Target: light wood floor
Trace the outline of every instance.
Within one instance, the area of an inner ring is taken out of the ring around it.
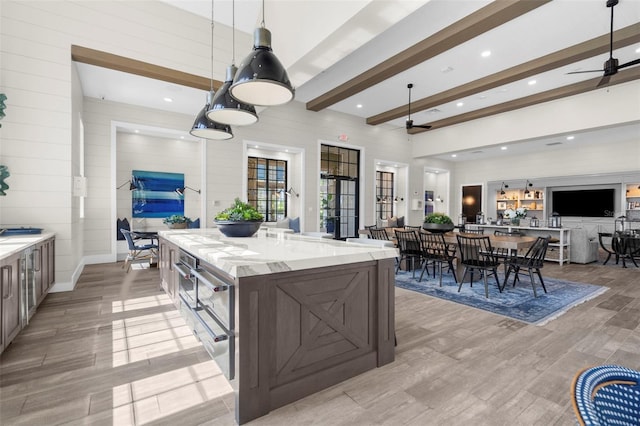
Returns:
[[[257,425],[457,425],[575,425],[569,398],[570,383],[577,369],[603,363],[617,363],[640,370],[640,269],[598,265],[545,265],[544,275],[608,286],[610,291],[573,309],[543,327],[527,325],[492,314],[403,290],[396,289],[396,320],[398,344],[395,363],[364,374],[275,411],[251,423]],[[48,295],[29,325],[0,357],[0,425],[53,425],[57,424],[126,425],[132,424],[233,425],[233,395],[228,384],[158,286],[158,269],[134,270],[125,275],[118,264],[86,266],[75,291]]]

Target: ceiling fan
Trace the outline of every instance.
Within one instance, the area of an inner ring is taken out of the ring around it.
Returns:
[[[572,74],[594,72],[604,72],[604,76],[598,84],[599,87],[608,83],[611,76],[616,74],[620,69],[635,65],[640,64],[640,58],[620,65],[617,58],[613,58],[613,36],[614,28],[613,30],[614,14],[614,6],[618,4],[620,0],[606,0],[606,7],[611,8],[610,41],[610,55],[608,60],[604,64],[604,70],[590,70],[569,72],[568,74]]]
[[[427,125],[415,125],[413,124],[413,120],[411,118],[411,90],[413,87],[413,83],[408,83],[407,87],[409,91],[408,114],[408,117],[406,121],[406,129],[409,130],[413,128],[429,129],[433,126]]]

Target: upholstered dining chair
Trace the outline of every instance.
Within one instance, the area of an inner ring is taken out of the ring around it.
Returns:
[[[425,271],[427,270],[430,263],[433,265],[434,277],[435,278],[436,265],[439,273],[439,285],[442,286],[442,272],[443,264],[447,264],[453,275],[454,281],[458,283],[453,264],[453,260],[455,259],[455,249],[452,250],[447,244],[442,233],[419,233],[422,245],[423,268],[418,281],[421,282]]]
[[[120,229],[128,244],[129,252],[123,265],[123,266],[128,274],[132,263],[137,263],[149,261],[152,259],[157,259],[158,255],[158,245],[152,241],[146,244],[136,244],[134,237],[135,233],[125,229]]]
[[[396,268],[396,273],[398,272],[403,260],[411,262],[411,267],[414,279],[415,277],[415,261],[417,260],[419,266],[422,258],[421,242],[416,232],[412,230],[406,231],[396,229],[395,232],[398,247],[400,255],[400,258]]]
[[[541,286],[546,294],[547,292],[542,276],[540,271],[544,265],[544,260],[548,246],[550,237],[538,237],[534,243],[523,257],[512,257],[507,260],[507,265],[508,265],[504,280],[503,288],[506,286],[509,276],[512,271],[515,273],[513,284],[514,288],[519,278],[519,272],[524,269],[526,269],[530,278],[531,284],[533,289],[534,297],[537,297],[535,285],[535,274],[539,277]]]
[[[581,425],[586,426],[613,425],[631,426],[640,424],[640,372],[619,365],[601,365],[579,371],[574,378],[571,386],[572,404],[575,415]]]
[[[499,261],[495,254],[488,236],[473,236],[457,235],[458,244],[460,255],[460,261],[464,268],[463,276],[459,282],[458,293],[460,291],[465,278],[468,272],[470,273],[470,282],[473,283],[473,277],[476,270],[481,272],[484,280],[485,292],[485,297],[489,298],[487,276],[493,275],[500,293],[502,290],[497,275],[497,269],[499,265]]]

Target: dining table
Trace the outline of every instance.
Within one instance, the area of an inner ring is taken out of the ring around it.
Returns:
[[[504,249],[513,253],[522,254],[535,243],[537,237],[522,235],[495,235],[491,234],[485,235],[471,234],[462,232],[458,233],[450,232],[444,234],[445,243],[457,246],[456,247],[456,276],[460,281],[463,277],[464,267],[462,264],[459,250],[457,248],[458,241],[456,236],[461,235],[475,237],[480,237],[485,236],[489,237],[490,242],[493,249]]]
[[[497,249],[504,249],[519,254],[524,254],[528,248],[532,246],[538,237],[523,235],[499,235],[487,234],[490,240],[492,248]],[[448,232],[444,234],[445,242],[452,246],[456,245],[456,277],[462,278],[464,270],[464,266],[461,262],[460,253],[457,247],[458,242],[456,236],[461,235],[477,237],[486,235],[482,235],[460,232]],[[390,241],[397,245],[394,230],[397,228],[387,228],[387,234]],[[358,231],[361,234],[369,234],[368,229]],[[419,232],[428,232],[421,229]]]

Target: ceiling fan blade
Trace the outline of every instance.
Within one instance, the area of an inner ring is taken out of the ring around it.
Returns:
[[[602,73],[604,71],[602,70],[586,70],[582,71],[576,71],[565,73],[568,74],[572,74],[587,73],[598,72]]]
[[[640,64],[640,59],[636,59],[636,60],[631,61],[624,64],[618,66],[617,68],[619,69],[635,65]]]
[[[611,75],[605,75],[600,81],[597,85],[596,87],[601,87],[608,84],[610,79]]]
[[[427,130],[432,128],[432,126],[430,125],[413,125],[412,128],[416,128],[427,129]]]

